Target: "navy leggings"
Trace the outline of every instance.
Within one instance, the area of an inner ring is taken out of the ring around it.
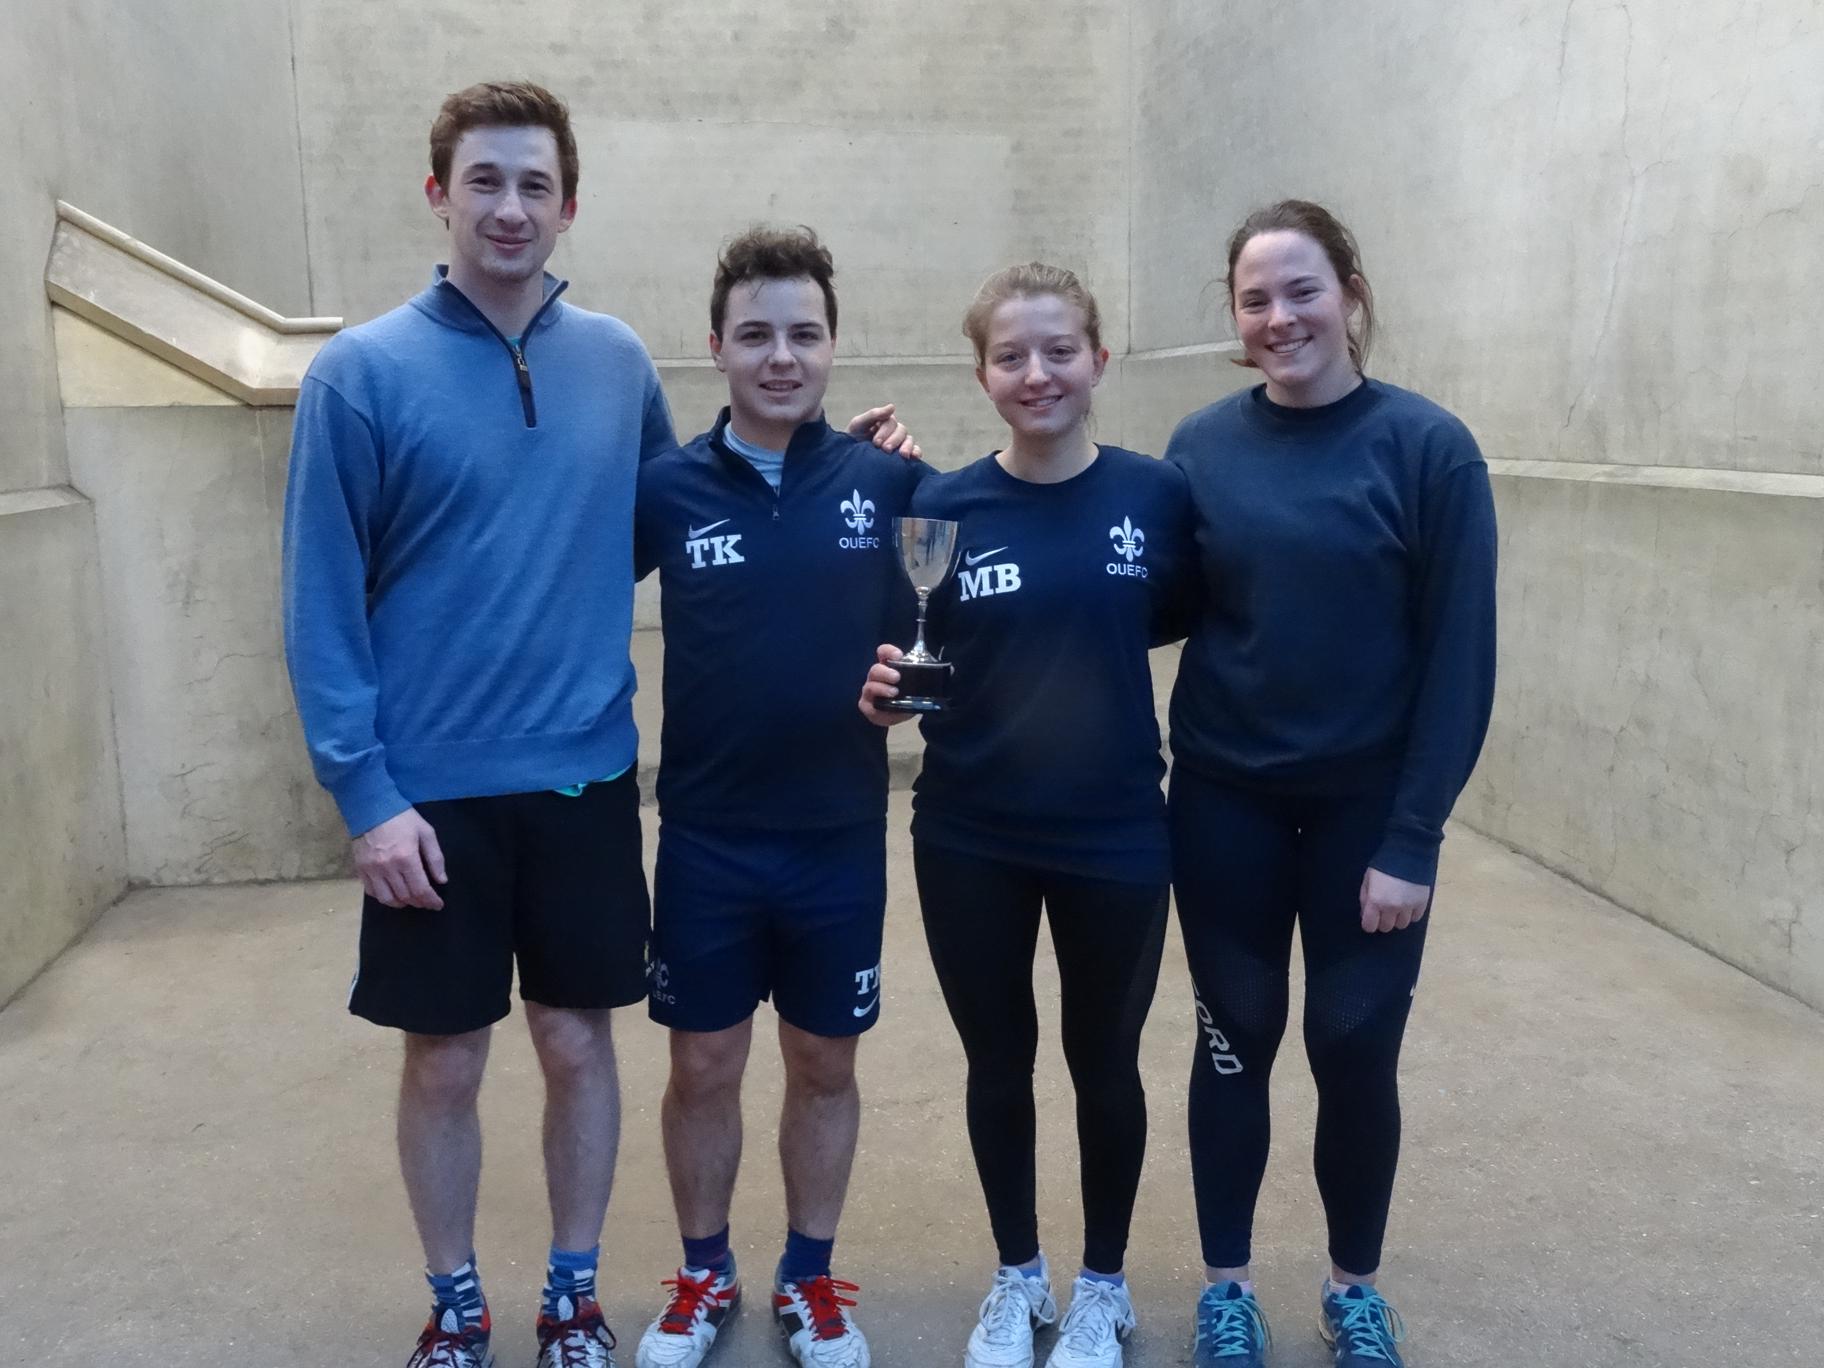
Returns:
[[[914,860],[924,926],[937,977],[967,1057],[966,1123],[1002,1265],[1027,1263],[1040,1252],[1036,1208],[1034,1067],[1039,1033],[1032,970],[1042,906],[1049,921],[1060,977],[1059,1012],[1064,1056],[1075,1088],[1086,1269],[1110,1274],[1121,1272],[1146,1144],[1146,1102],[1138,1063],[1139,1039],[1155,992],[1167,917],[1167,886],[1085,878],[958,852],[914,839]]]
[[[1270,795],[1224,785],[1177,766],[1173,771],[1169,803],[1178,912],[1194,987],[1197,1037],[1189,1094],[1190,1148],[1203,1258],[1212,1267],[1237,1267],[1249,1264],[1253,1217],[1269,1149],[1269,1076],[1288,1016],[1288,973],[1294,923],[1300,932],[1306,975],[1303,1039],[1319,1097],[1313,1165],[1328,1224],[1330,1258],[1345,1272],[1367,1276],[1379,1267],[1399,1148],[1398,1058],[1430,916],[1399,932],[1366,933],[1360,927],[1359,892],[1365,870],[1383,838],[1392,795],[1317,798]]]

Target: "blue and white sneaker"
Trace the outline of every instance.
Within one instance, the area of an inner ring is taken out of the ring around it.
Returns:
[[[1331,1293],[1327,1286],[1321,1295],[1320,1333],[1333,1352],[1335,1368],[1406,1368],[1396,1346],[1405,1338],[1405,1327],[1398,1313],[1371,1286],[1351,1285],[1339,1294]]]
[[[1265,1368],[1272,1338],[1266,1319],[1253,1293],[1244,1291],[1238,1282],[1227,1281],[1206,1286],[1197,1304],[1193,1353],[1194,1368]]]

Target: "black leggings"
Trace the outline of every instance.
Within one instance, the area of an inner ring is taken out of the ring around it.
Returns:
[[[1097,880],[984,858],[914,841],[915,867],[926,935],[939,982],[967,1057],[967,1125],[1002,1265],[1025,1264],[1039,1253],[1036,1207],[1034,1067],[1039,1031],[1031,976],[1042,903],[1047,914],[1060,973],[1062,1044],[1076,1094],[1080,1174],[1085,1227],[1083,1265],[1094,1272],[1121,1271],[1146,1142],[1146,1104],[1138,1063],[1139,1038],[1156,988],[1167,912],[1166,886]]]
[[[1225,786],[1177,767],[1171,779],[1170,812],[1178,909],[1195,995],[1197,1039],[1188,1097],[1192,1170],[1204,1260],[1216,1268],[1249,1264],[1253,1217],[1269,1149],[1269,1076],[1287,1020],[1291,937],[1297,921],[1305,964],[1304,1042],[1319,1096],[1313,1164],[1328,1223],[1330,1257],[1343,1271],[1363,1276],[1378,1270],[1398,1156],[1401,1124],[1396,1067],[1430,916],[1397,933],[1366,933],[1360,927],[1359,892],[1369,862],[1383,839],[1391,797],[1300,798],[1266,795]]]

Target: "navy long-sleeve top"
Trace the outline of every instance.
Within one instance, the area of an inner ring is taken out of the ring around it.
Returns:
[[[931,598],[929,645],[955,664],[950,710],[921,719],[927,746],[915,794],[914,837],[951,849],[1099,878],[1163,883],[1170,875],[1160,778],[1164,774],[1147,651],[1193,568],[1189,492],[1183,472],[1159,460],[1104,445],[1089,468],[1054,485],[1031,483],[1008,474],[992,455],[954,472],[928,479],[913,496],[913,514],[959,521],[960,556],[954,574]]]
[[[1183,655],[1169,713],[1174,762],[1219,780],[1285,793],[1342,794],[1392,789],[1395,803],[1372,868],[1416,883],[1434,884],[1443,826],[1480,753],[1492,706],[1495,669],[1495,517],[1487,470],[1474,439],[1461,421],[1420,395],[1369,379],[1343,398],[1313,410],[1273,405],[1260,385],[1187,417],[1172,437],[1165,458],[1188,475],[1197,515],[1197,551],[1204,581],[1201,610]]]
[[[832,429],[821,417],[798,428],[786,450],[779,490],[725,442],[727,408],[710,431],[640,467],[634,519],[636,572],[660,574],[664,642],[662,751],[656,791],[663,817],[707,825],[773,829],[819,829],[884,816],[888,781],[884,731],[864,719],[856,706],[859,689],[881,641],[909,638],[915,600],[893,550],[892,526],[928,469]]]

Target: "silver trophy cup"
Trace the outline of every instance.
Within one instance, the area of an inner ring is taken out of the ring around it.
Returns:
[[[958,556],[958,523],[946,520],[909,517],[894,519],[894,540],[902,567],[918,597],[917,636],[912,648],[891,665],[900,674],[899,695],[880,704],[883,708],[920,714],[945,710],[954,666],[929,652],[925,639],[927,607],[930,596],[950,576]]]

